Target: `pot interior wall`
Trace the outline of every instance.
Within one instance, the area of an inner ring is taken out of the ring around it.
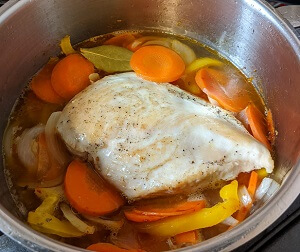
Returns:
[[[286,24],[274,21],[274,16],[271,11],[255,1],[243,0],[239,1],[199,0],[150,0],[146,1],[132,0],[116,0],[112,1],[86,0],[59,1],[55,0],[42,0],[38,1],[21,1],[16,4],[0,17],[0,55],[0,137],[1,141],[9,114],[17,97],[32,75],[47,61],[49,57],[59,53],[58,45],[61,38],[67,34],[71,35],[72,42],[76,43],[93,36],[110,32],[121,29],[161,29],[165,31],[189,36],[207,44],[229,59],[249,77],[253,77],[258,89],[263,95],[268,106],[272,111],[278,133],[276,145],[276,161],[277,171],[276,175],[280,178],[293,166],[298,162],[300,151],[300,101],[299,97],[300,91],[299,78],[300,80],[299,45],[289,39],[286,30]],[[15,206],[8,192],[3,173],[3,167],[1,161],[0,184],[1,204],[12,213],[18,216]]]

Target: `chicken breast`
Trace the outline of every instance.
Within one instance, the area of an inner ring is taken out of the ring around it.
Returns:
[[[241,172],[248,172],[255,169],[266,168],[267,172],[272,172],[274,164],[268,149],[252,137],[235,117],[230,113],[203,100],[193,96],[173,85],[167,83],[159,84],[141,79],[131,72],[108,76],[96,82],[74,97],[63,110],[58,122],[57,129],[70,151],[82,157],[86,157],[93,162],[98,172],[131,200],[161,195],[168,193],[178,193],[190,190],[204,189],[223,180],[232,180]]]

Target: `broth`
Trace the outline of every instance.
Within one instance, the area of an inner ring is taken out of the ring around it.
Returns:
[[[12,185],[10,189],[18,206],[26,221],[28,212],[33,211],[42,203],[42,199],[36,196],[35,189],[38,186],[35,181],[35,171],[31,172],[24,165],[19,157],[17,145],[25,129],[28,129],[40,124],[45,126],[52,113],[63,109],[66,103],[62,104],[53,104],[43,101],[37,97],[31,88],[27,86],[16,103],[10,117],[5,136],[5,164],[8,184]],[[102,242],[114,244],[125,249],[142,249],[146,251],[163,251],[190,245],[189,243],[177,244],[173,237],[163,237],[155,236],[141,232],[137,227],[136,223],[128,220],[124,217],[124,210],[129,209],[133,206],[140,207],[155,206],[159,208],[166,208],[186,201],[191,196],[185,193],[181,193],[176,195],[168,195],[161,197],[149,199],[142,199],[134,202],[126,201],[125,205],[119,209],[105,216],[106,219],[117,221],[122,221],[123,225],[118,231],[82,217],[73,207],[72,210],[85,221],[88,225],[96,227],[95,233],[71,238],[63,237],[47,233],[50,237],[79,247],[86,248],[92,244]],[[262,100],[249,80],[232,64],[223,58],[214,51],[196,41],[184,37],[156,32],[136,32],[132,33],[136,39],[146,36],[164,37],[170,39],[175,39],[186,45],[194,51],[197,58],[206,58],[215,59],[223,63],[221,69],[231,78],[241,83],[241,87],[249,96],[252,103],[264,114],[267,110]],[[220,187],[230,182],[219,181],[218,185],[212,185],[212,188],[199,192],[193,192],[194,199],[206,199],[208,206],[212,206],[222,201],[219,195]],[[127,34],[127,31],[122,31],[118,33],[102,35],[82,42],[73,47],[77,50],[80,48],[92,48],[101,45],[113,37],[122,34]],[[220,224],[202,229],[198,235],[198,242],[208,239],[221,233],[228,230],[228,225],[220,223]],[[63,220],[64,216],[58,207],[54,214],[58,219]],[[177,80],[172,83],[182,88],[189,87],[180,80]],[[100,79],[109,74],[104,71],[95,69]],[[207,95],[199,91],[198,96],[203,99],[208,100]],[[235,113],[238,119],[244,120],[239,113]],[[60,54],[59,59],[65,56]],[[38,148],[32,145],[33,150]],[[72,159],[77,158],[73,154]]]

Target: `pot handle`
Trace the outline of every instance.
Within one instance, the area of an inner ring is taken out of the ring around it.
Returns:
[[[297,37],[300,39],[300,5],[287,5],[289,6],[285,6],[277,8],[276,11],[284,18],[295,28]]]

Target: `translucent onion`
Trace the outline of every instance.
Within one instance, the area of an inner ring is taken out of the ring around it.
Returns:
[[[220,107],[220,104],[218,103],[219,102],[209,96],[207,96],[209,101],[212,105]]]
[[[139,46],[147,42],[148,41],[154,40],[158,41],[159,39],[159,41],[168,40],[166,41],[170,40],[169,38],[165,38],[156,36],[144,36],[142,37],[141,37],[137,39],[132,43],[131,48],[134,49]]]
[[[17,144],[17,153],[20,160],[25,167],[30,170],[35,170],[37,167],[37,161],[38,163],[37,157],[37,153],[34,152],[34,143],[36,142],[36,138],[44,131],[45,127],[45,126],[41,124],[37,125],[32,128],[24,130],[20,137],[20,138]]]
[[[181,42],[177,40],[172,40],[171,47],[171,49],[175,51],[175,52],[179,54],[187,66],[188,65],[192,63],[192,62],[196,60],[196,55],[194,51],[188,46]]]
[[[272,179],[272,181],[268,189],[261,200],[263,202],[265,202],[271,198],[271,196],[272,196],[279,190],[280,186],[276,181]],[[264,179],[266,179],[265,177]]]
[[[268,178],[264,178],[259,186],[256,191],[255,195],[255,199],[257,200],[261,200],[267,192],[269,189],[273,181],[273,179]]]
[[[152,41],[148,41],[143,44],[143,46],[152,45],[159,45],[169,48],[171,47],[171,41],[165,40],[150,40]]]
[[[94,226],[90,226],[77,217],[72,211],[70,207],[67,204],[63,203],[60,206],[61,211],[62,211],[65,218],[76,228],[80,231],[87,234],[92,234],[95,232],[95,228]]]
[[[98,224],[100,224],[107,228],[109,230],[113,232],[117,232],[124,224],[124,220],[112,220],[104,219],[99,217],[95,217],[86,215],[83,215],[84,218]]]
[[[62,167],[66,167],[70,159],[70,158],[64,147],[61,144],[57,135],[57,131],[56,127],[60,116],[61,115],[61,111],[57,112],[55,112],[51,114],[47,122],[45,129],[45,134],[47,143],[47,147],[49,152],[49,156],[57,161],[58,164]]]
[[[231,216],[230,216],[227,218],[222,222],[220,223],[230,226],[235,226],[240,222]]]
[[[245,186],[245,185],[238,187],[238,196],[240,201],[242,205],[246,207],[250,204],[252,203],[252,199],[246,187]]]

